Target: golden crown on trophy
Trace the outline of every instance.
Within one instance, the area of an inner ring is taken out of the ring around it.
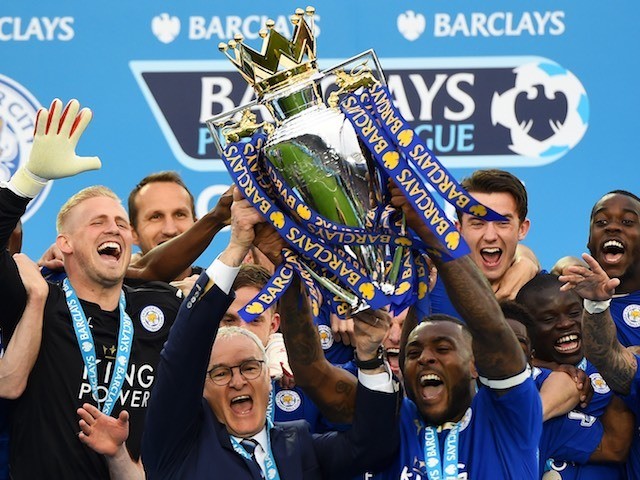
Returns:
[[[236,67],[248,83],[253,85],[259,95],[268,91],[278,89],[295,77],[298,82],[301,75],[316,72],[316,52],[313,20],[316,9],[310,6],[305,10],[298,8],[289,20],[295,26],[291,41],[273,29],[276,23],[270,19],[259,33],[260,37],[264,39],[261,53],[243,43],[244,38],[241,34],[237,34],[227,43],[221,42],[218,47]],[[305,15],[311,20],[308,24]]]

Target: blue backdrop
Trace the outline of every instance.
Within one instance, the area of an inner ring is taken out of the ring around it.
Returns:
[[[525,2],[501,1],[349,1],[324,0],[316,2],[317,54],[325,67],[373,47],[380,58],[397,105],[458,179],[476,168],[497,167],[508,169],[524,181],[529,191],[532,228],[526,240],[548,269],[559,256],[580,254],[585,248],[590,207],[603,192],[621,187],[639,194],[635,158],[638,58],[634,51],[640,37],[634,22],[640,13],[638,2],[620,1],[614,8],[601,2],[549,1]],[[25,227],[24,251],[35,259],[55,240],[55,214],[65,199],[84,186],[99,183],[112,187],[124,200],[140,178],[156,170],[179,170],[196,197],[199,214],[215,204],[219,192],[230,183],[203,123],[209,116],[247,101],[246,86],[216,47],[240,32],[254,48],[261,48],[257,32],[267,18],[274,18],[278,31],[290,33],[289,15],[304,4],[283,0],[277,2],[184,0],[180,1],[42,2],[4,2],[0,10],[0,177],[5,180],[26,157],[35,109],[57,97],[65,101],[74,97],[94,110],[94,119],[80,143],[78,154],[101,156],[102,170],[55,182],[30,209]],[[227,232],[219,235],[199,263],[206,265],[228,240]]]

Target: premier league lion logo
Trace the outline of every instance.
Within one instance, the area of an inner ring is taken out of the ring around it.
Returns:
[[[554,62],[545,60],[540,62],[524,64],[514,69],[516,76],[514,87],[500,94],[494,93],[491,105],[491,122],[509,129],[511,141],[510,149],[519,155],[539,160],[541,164],[548,163],[562,156],[579,142],[587,130],[589,115],[589,102],[584,88],[578,79],[570,72]]]

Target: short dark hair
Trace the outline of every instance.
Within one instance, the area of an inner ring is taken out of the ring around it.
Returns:
[[[153,173],[143,178],[133,189],[130,193],[128,199],[128,208],[130,221],[134,229],[136,228],[138,211],[135,200],[140,190],[145,186],[152,183],[174,183],[183,188],[189,196],[191,212],[195,219],[195,201],[193,196],[180,176],[176,171],[161,171],[159,172]]]
[[[559,290],[561,284],[558,279],[558,275],[547,273],[538,273],[520,289],[516,296],[516,302],[523,306],[525,309],[529,309],[529,306],[533,300],[532,296],[544,289],[551,288]],[[532,342],[535,342],[535,327],[539,320],[529,311],[531,320],[530,324],[524,324],[527,328],[528,334]]]
[[[522,324],[526,327],[528,335],[531,339],[531,329],[534,325],[535,319],[529,310],[522,304],[512,300],[501,300],[499,304],[505,319],[509,319],[520,322]]]
[[[514,199],[519,220],[522,222],[526,219],[528,211],[528,195],[523,183],[519,179],[509,172],[497,169],[484,169],[477,170],[470,176],[461,181],[461,185],[469,193],[475,192],[482,193],[495,193],[502,192],[510,194]],[[458,220],[462,220],[462,211],[457,209]]]
[[[425,322],[448,322],[453,323],[462,327],[463,332],[467,335],[469,339],[473,338],[470,330],[466,323],[459,319],[447,314],[438,313],[425,316],[420,320],[416,328],[421,324]]]
[[[265,267],[255,264],[242,264],[238,273],[233,283],[232,288],[234,291],[244,287],[251,287],[260,290],[269,282],[271,275]]]
[[[633,199],[639,203],[640,203],[640,197],[626,190],[618,189],[609,192],[601,196],[597,202],[594,205],[591,211],[590,218],[593,218],[597,204],[606,196],[616,194],[626,196]]]

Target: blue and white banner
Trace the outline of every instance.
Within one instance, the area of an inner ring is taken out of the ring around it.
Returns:
[[[563,0],[516,3],[502,0],[443,2],[356,0],[348,12],[340,1],[324,0],[314,5],[319,67],[327,68],[373,47],[381,61],[391,95],[399,112],[458,181],[477,168],[505,168],[524,180],[529,193],[532,228],[526,240],[548,269],[559,256],[580,254],[585,248],[589,210],[601,194],[620,187],[640,194],[634,166],[635,113],[640,105],[637,83],[640,61],[631,53],[640,36],[632,20],[640,14],[639,4],[626,0],[613,5]],[[178,170],[195,196],[198,216],[212,207],[231,181],[204,122],[212,116],[250,102],[254,92],[217,48],[239,33],[257,50],[262,45],[258,33],[269,17],[284,36],[291,35],[290,14],[307,4],[285,0],[270,5],[242,0],[236,2],[117,0],[104,4],[66,0],[43,2],[31,0],[3,4],[0,14],[0,180],[6,180],[27,157],[36,109],[57,97],[65,101],[74,97],[94,111],[94,119],[77,147],[80,155],[100,155],[102,170],[55,182],[34,201],[26,213],[24,251],[36,259],[55,239],[55,214],[67,197],[89,184],[106,184],[124,199],[143,176],[158,170]],[[227,244],[228,232],[220,233],[198,264],[206,264]]]

